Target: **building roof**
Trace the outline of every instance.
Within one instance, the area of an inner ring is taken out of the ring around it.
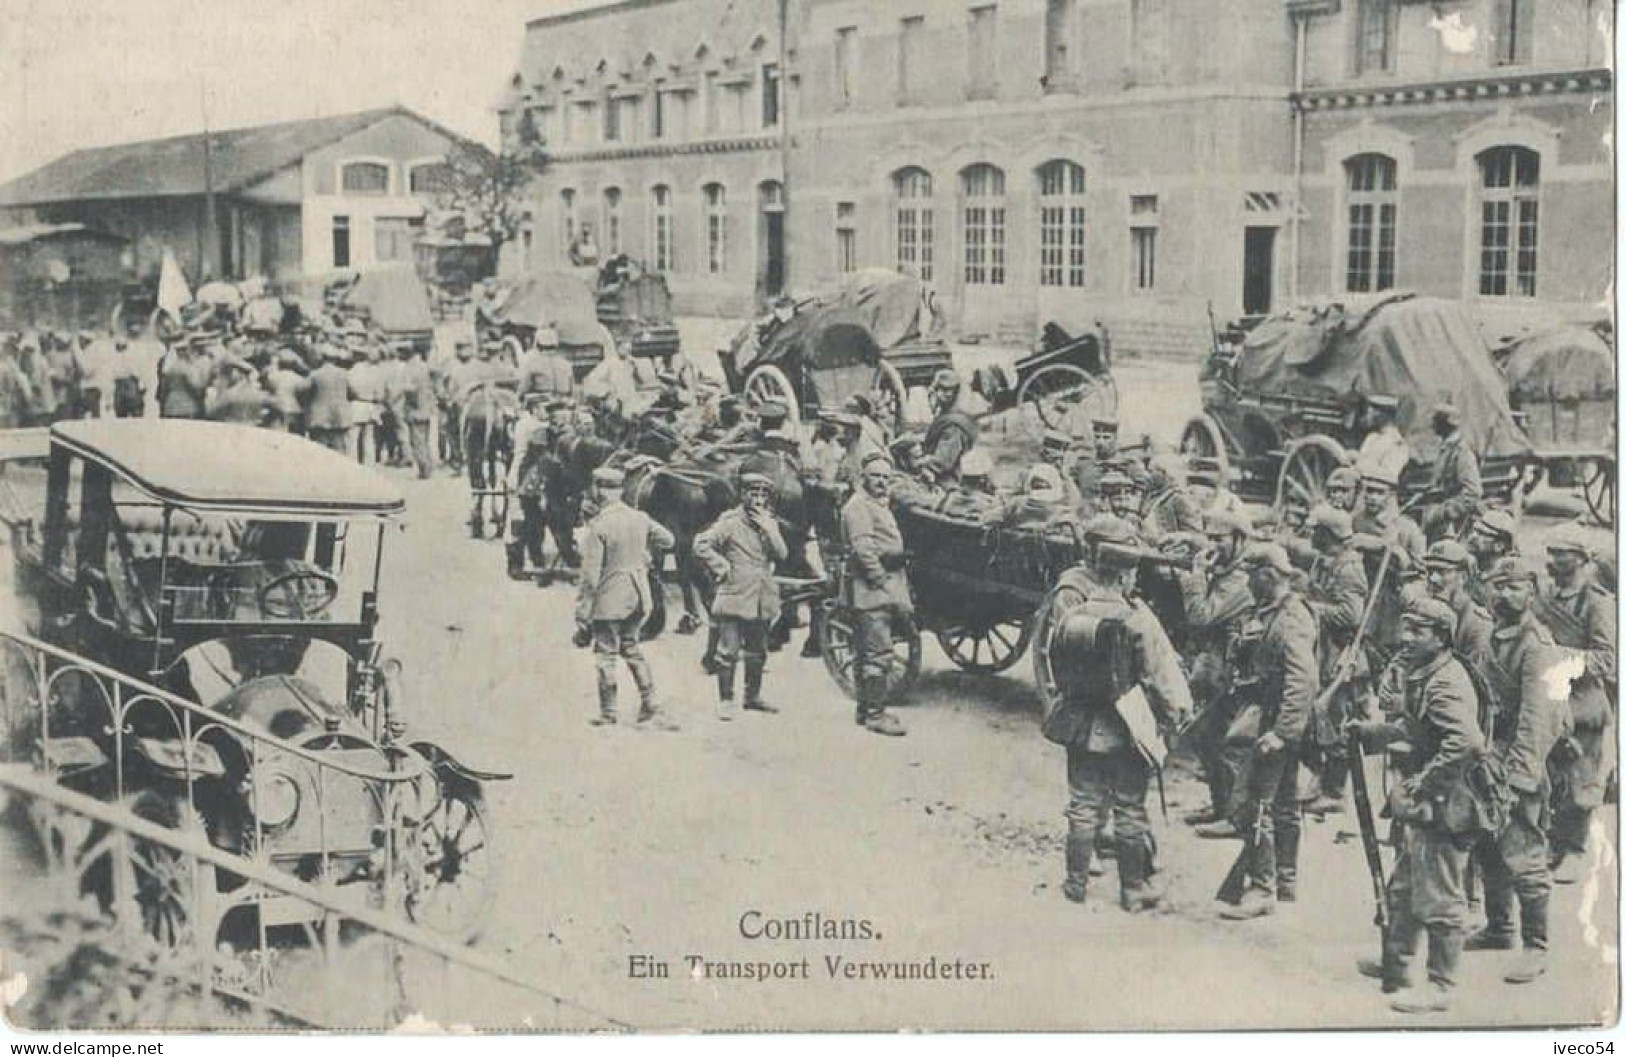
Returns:
[[[400,513],[405,505],[399,491],[382,475],[316,443],[291,434],[249,426],[178,419],[99,419],[65,421],[50,427],[53,442],[99,464],[158,501],[192,509],[279,516],[389,517]]]
[[[115,234],[90,228],[81,223],[67,223],[51,224],[41,223],[0,228],[0,246],[17,246],[64,236],[75,235],[114,242],[128,242],[126,238]]]
[[[204,137],[203,133],[75,151],[0,187],[0,207],[89,200],[189,196],[205,194]],[[390,117],[404,116],[446,132],[442,127],[398,105],[335,116],[216,131],[209,134],[211,180],[215,193],[228,193],[245,188],[301,160],[308,153],[352,135]]]

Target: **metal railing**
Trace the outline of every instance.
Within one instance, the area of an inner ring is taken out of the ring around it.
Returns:
[[[0,791],[25,803],[28,816],[64,829],[73,823],[99,834],[116,871],[129,873],[138,893],[166,882],[165,896],[184,912],[175,935],[151,936],[151,904],[111,908],[122,929],[142,942],[167,945],[170,964],[188,967],[189,987],[214,1004],[287,1023],[338,1028],[385,1027],[414,1023],[445,1026],[468,1023],[533,1030],[628,1030],[631,1025],[558,995],[498,961],[368,905],[365,900],[332,885],[304,882],[263,863],[218,849],[201,834],[178,831],[140,817],[129,810],[65,788],[24,764],[0,764]],[[189,924],[209,917],[208,895],[199,880],[214,871],[236,875],[261,889],[263,898],[300,904],[317,924],[301,937],[255,946],[201,942]],[[252,966],[278,965],[269,980]],[[47,871],[60,880],[61,862],[51,862]],[[89,1025],[29,1025],[36,1028],[69,1028]]]

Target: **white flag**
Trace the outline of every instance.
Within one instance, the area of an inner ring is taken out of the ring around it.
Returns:
[[[166,247],[163,252],[161,264],[157,297],[157,305],[171,316],[178,319],[181,309],[193,299],[182,271],[172,251]]]

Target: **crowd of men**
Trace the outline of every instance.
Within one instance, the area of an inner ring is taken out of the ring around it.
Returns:
[[[912,605],[895,505],[922,501],[957,516],[1040,529],[1075,524],[1085,555],[1051,589],[1057,619],[1046,647],[1058,691],[1042,725],[1046,738],[1065,747],[1069,790],[1064,895],[1083,903],[1102,856],[1116,858],[1120,906],[1133,913],[1161,903],[1147,797],[1162,760],[1146,743],[1159,737],[1196,762],[1211,803],[1183,819],[1203,838],[1238,841],[1238,857],[1217,891],[1223,918],[1252,921],[1298,900],[1302,819],[1369,805],[1367,756],[1386,756],[1393,780],[1375,814],[1360,810],[1370,849],[1388,844],[1380,956],[1360,964],[1406,1014],[1448,1010],[1464,951],[1523,949],[1504,980],[1526,984],[1546,972],[1551,886],[1575,882],[1585,867],[1592,816],[1614,784],[1615,639],[1612,565],[1575,525],[1560,526],[1545,543],[1543,564],[1521,553],[1517,517],[1487,501],[1455,407],[1442,403],[1431,416],[1442,450],[1418,499],[1400,504],[1400,474],[1411,459],[1387,401],[1375,404],[1370,436],[1354,464],[1334,471],[1321,496],[1287,495],[1279,508],[1255,519],[1228,489],[1222,462],[1119,447],[1116,422],[1102,415],[1075,434],[1052,430],[1013,490],[996,488],[957,375],[945,370],[931,385],[932,422],[922,437],[892,440],[862,397],[825,417],[807,453],[804,475],[843,494],[839,539],[830,553],[842,605],[851,613],[857,724],[882,736],[905,733],[886,705],[894,678],[894,632]],[[769,624],[781,611],[774,571],[786,554],[766,476],[739,477],[739,505],[702,533],[694,549],[718,586],[719,717],[733,717],[735,661],[745,665],[745,708],[773,711],[761,694]],[[652,717],[653,685],[632,630],[642,611],[632,593],[672,534],[622,501],[623,472],[605,467],[595,477],[601,512],[587,523],[580,583],[580,641],[595,644],[602,688],[600,723],[613,722],[614,660],[625,658]],[[1176,606],[1150,604],[1147,578],[1173,583]],[[1468,932],[1475,909],[1485,924]]]

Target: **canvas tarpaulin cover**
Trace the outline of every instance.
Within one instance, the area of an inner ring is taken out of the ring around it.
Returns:
[[[603,332],[597,318],[594,295],[586,282],[574,275],[560,271],[545,271],[529,275],[516,282],[500,311],[500,322],[530,328],[551,325],[557,330],[561,345],[568,346],[601,345]]]
[[[813,369],[848,365],[854,354],[830,338],[849,333],[854,326],[867,334],[876,350],[888,350],[913,339],[934,337],[944,324],[931,289],[916,279],[884,269],[864,269],[846,276],[838,285],[796,302],[796,315],[769,335],[765,347],[751,354],[756,332],[754,326],[744,332],[734,346],[742,372],[765,362],[779,365],[804,359]]]
[[[616,293],[623,317],[627,320],[635,320],[647,323],[670,323],[673,318],[671,297],[665,279],[656,275],[643,275],[626,281]]]
[[[354,283],[343,296],[341,304],[354,310],[364,310],[375,325],[387,333],[423,332],[433,330],[434,322],[427,292],[415,269],[409,266],[367,269],[358,273]]]
[[[1341,402],[1353,396],[1390,396],[1399,400],[1398,422],[1417,458],[1428,461],[1439,443],[1431,431],[1430,412],[1435,403],[1447,400],[1458,407],[1469,444],[1481,457],[1518,456],[1530,452],[1528,441],[1513,420],[1502,379],[1474,323],[1458,303],[1400,293],[1348,298],[1307,304],[1262,321],[1247,337],[1238,369],[1237,384],[1242,392]]]

